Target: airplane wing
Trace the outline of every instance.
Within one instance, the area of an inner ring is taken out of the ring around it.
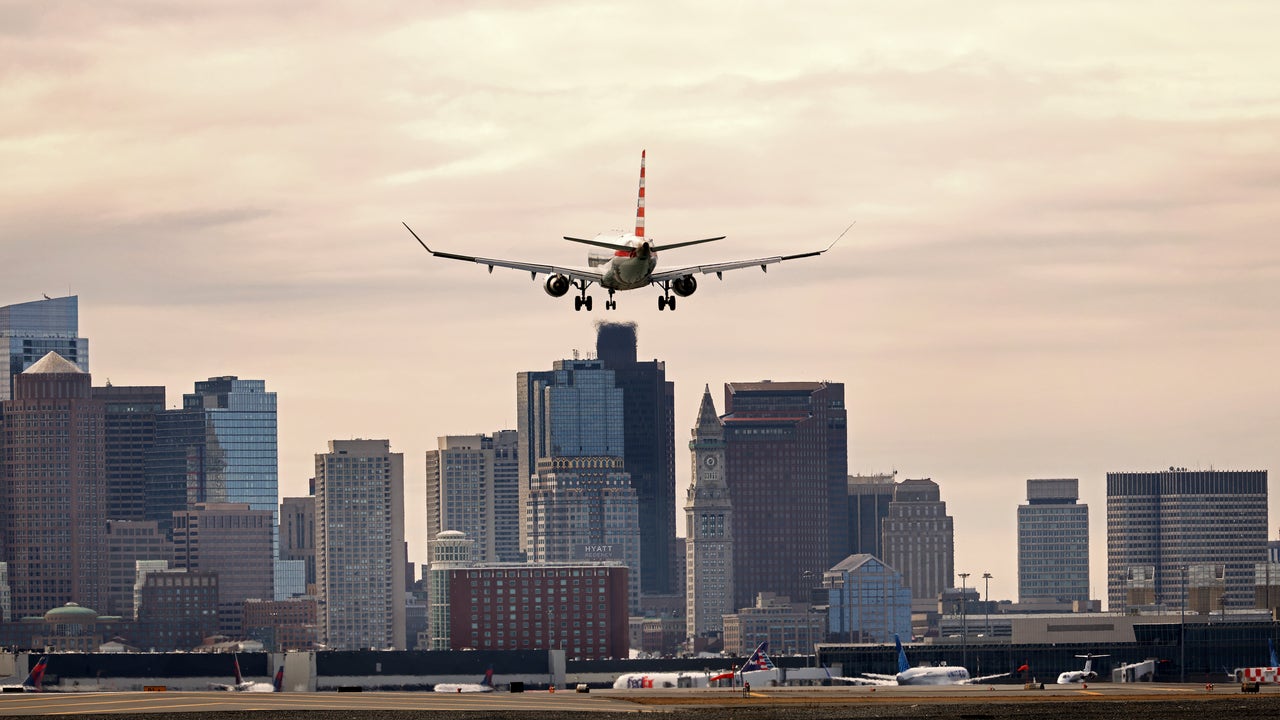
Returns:
[[[969,679],[966,684],[977,684],[987,682],[991,680],[1008,677],[1012,675],[1012,671],[1003,673],[978,677]]]
[[[705,274],[714,273],[720,278],[724,272],[743,268],[758,267],[767,272],[767,266],[789,260],[817,256],[829,251],[852,227],[852,223],[827,247],[821,250],[789,255],[758,258],[744,260],[715,263],[674,268],[653,273],[652,278],[654,282],[663,282],[687,275],[694,274]]]
[[[530,272],[535,279],[538,274],[550,275],[555,274],[564,275],[576,280],[583,280],[594,283],[599,283],[602,277],[602,273],[588,269],[552,265],[528,263],[501,259],[462,255],[442,251],[432,250],[422,240],[407,224],[402,222],[406,228],[425,249],[434,256],[486,265],[492,273],[493,267],[499,267]]]
[[[886,675],[871,673],[863,673],[861,678],[835,678],[845,680],[859,684],[868,685],[885,686],[898,685],[896,675]]]

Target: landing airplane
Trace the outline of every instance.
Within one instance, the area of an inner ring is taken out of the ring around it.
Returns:
[[[21,684],[17,685],[8,685],[0,686],[0,692],[43,692],[42,681],[47,668],[47,656],[42,656]]]
[[[486,671],[483,678],[480,683],[444,683],[436,684],[433,688],[435,692],[446,693],[477,693],[492,692],[494,689],[492,681],[493,675],[493,670],[491,666]]]
[[[1085,683],[1098,677],[1097,673],[1092,668],[1092,660],[1096,658],[1101,658],[1110,657],[1107,655],[1085,654],[1087,655],[1076,655],[1077,658],[1082,658],[1086,660],[1083,670],[1062,672],[1058,677],[1057,684],[1066,684]]]
[[[854,682],[871,682],[868,684],[889,685],[944,685],[981,683],[1011,675],[1009,672],[972,678],[965,667],[944,665],[911,667],[899,637],[895,634],[895,643],[898,655],[898,664],[899,672],[895,675],[864,673],[862,678],[833,678]]]
[[[243,677],[238,661],[238,655],[233,655],[234,677],[234,684],[226,684],[212,683],[208,686],[211,690],[237,692],[280,692],[283,680],[283,665],[278,669],[273,682],[260,682],[246,681]]]
[[[755,673],[761,671],[772,671],[775,667],[767,652],[768,644],[767,640],[760,643],[752,654],[739,669],[719,673],[686,671],[645,673],[626,673],[619,676],[613,684],[613,689],[690,688],[703,688],[710,687],[721,680],[733,680],[740,677],[749,682],[749,676],[745,673]]]
[[[563,297],[575,286],[579,293],[575,300],[575,310],[592,310],[592,298],[586,292],[595,283],[609,292],[605,305],[606,309],[616,309],[618,302],[612,298],[616,291],[636,289],[656,285],[663,290],[657,301],[659,310],[676,309],[676,296],[689,297],[699,287],[695,275],[713,273],[721,280],[725,271],[758,266],[766,273],[768,265],[790,260],[820,255],[831,249],[852,225],[825,249],[795,254],[672,268],[656,272],[657,252],[724,239],[723,236],[659,245],[645,236],[645,152],[642,153],[635,231],[631,234],[620,231],[598,234],[593,240],[564,236],[565,240],[602,248],[611,252],[607,254],[595,252],[588,254],[588,268],[575,268],[472,256],[433,250],[404,222],[405,227],[426,250],[434,256],[486,265],[490,272],[496,267],[528,271],[535,280],[539,274],[547,275],[542,288],[553,297]]]

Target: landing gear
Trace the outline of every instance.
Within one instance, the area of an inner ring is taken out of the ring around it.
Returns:
[[[592,309],[592,298],[587,295],[587,289],[591,283],[585,280],[577,280],[576,285],[580,291],[580,295],[574,299],[575,307],[575,311],[579,311],[585,308],[589,313]]]
[[[673,312],[676,308],[676,297],[671,295],[666,295],[658,297],[658,309],[661,311],[669,307]]]
[[[609,298],[610,299],[606,300],[605,307],[606,310],[616,310],[617,306],[617,301],[613,299],[615,291],[611,288],[609,291]]]

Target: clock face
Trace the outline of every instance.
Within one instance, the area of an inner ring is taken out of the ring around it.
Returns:
[[[710,455],[705,458],[704,463],[706,467],[711,468],[715,466],[717,462],[715,456]]]

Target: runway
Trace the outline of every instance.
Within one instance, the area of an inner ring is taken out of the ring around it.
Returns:
[[[0,716],[79,716],[108,715],[154,719],[202,712],[276,720],[333,717],[387,718],[436,717],[443,713],[498,718],[616,718],[619,713],[643,712],[706,720],[733,718],[737,720],[863,718],[1080,718],[1115,719],[1187,717],[1203,720],[1280,717],[1280,687],[1266,687],[1258,695],[1242,694],[1234,683],[1207,690],[1201,685],[1128,685],[1104,683],[1086,687],[1046,685],[1044,690],[1028,690],[1018,686],[858,687],[766,688],[744,695],[741,689],[683,690],[596,690],[589,693],[546,692],[466,694],[418,693],[275,693],[157,692],[0,694]]]

